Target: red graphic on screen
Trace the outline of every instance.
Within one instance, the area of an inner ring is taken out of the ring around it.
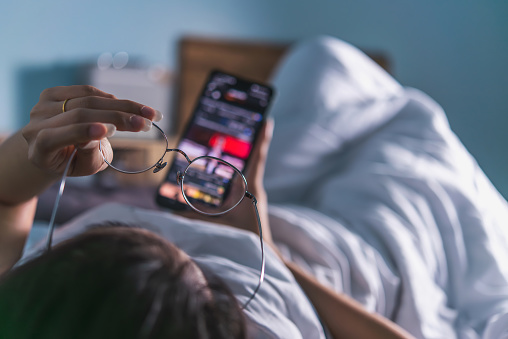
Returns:
[[[219,134],[213,134],[209,141],[209,147],[213,149],[221,148],[222,153],[226,153],[241,159],[247,159],[250,153],[252,147],[251,143],[239,139],[231,136]]]

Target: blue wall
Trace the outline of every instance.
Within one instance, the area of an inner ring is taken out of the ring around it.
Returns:
[[[421,1],[397,0],[326,0],[309,1],[297,0],[261,0],[253,1],[213,0],[156,0],[138,1],[102,0],[74,1],[66,0],[2,1],[0,9],[0,132],[15,130],[23,120],[17,116],[27,114],[22,102],[30,104],[38,99],[31,93],[20,93],[18,84],[23,75],[23,70],[66,66],[95,58],[104,51],[126,51],[151,63],[162,63],[172,68],[175,62],[175,42],[181,34],[190,34],[283,41],[291,41],[319,34],[334,35],[365,49],[386,51],[394,61],[394,75],[403,84],[421,89],[436,99],[447,112],[452,127],[502,193],[508,197],[508,157],[505,149],[508,144],[508,134],[504,131],[508,123],[508,19],[508,2],[499,0],[439,0]]]

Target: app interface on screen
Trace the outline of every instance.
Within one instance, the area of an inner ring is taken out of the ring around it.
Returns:
[[[218,73],[214,73],[206,87],[202,96],[199,100],[193,121],[183,137],[178,147],[186,153],[191,160],[199,156],[207,155],[221,159],[231,164],[242,172],[252,148],[255,135],[261,123],[271,96],[271,89],[261,85],[246,82],[229,75]],[[186,195],[190,200],[194,199],[215,206],[219,206],[227,194],[229,184],[234,173],[230,168],[217,161],[203,162],[197,167],[192,166],[185,176],[185,185],[192,184],[192,190],[186,190]],[[179,186],[174,182],[178,171],[183,172],[188,164],[184,157],[176,156],[169,173],[169,182],[164,183],[160,189],[161,195],[184,202]]]

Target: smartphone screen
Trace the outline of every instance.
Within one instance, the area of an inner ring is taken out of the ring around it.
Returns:
[[[192,117],[177,147],[188,155],[191,160],[204,155],[212,156],[224,160],[243,172],[248,162],[255,141],[263,121],[274,91],[269,86],[252,82],[235,76],[218,71],[213,71],[209,77],[195,107]],[[205,164],[203,171],[192,174],[194,189],[185,195],[190,199],[199,200],[211,205],[219,206],[228,194],[228,185],[233,173],[220,169],[217,163]],[[166,178],[159,188],[157,195],[157,201],[159,205],[175,209],[185,209],[186,205],[181,192],[180,186],[176,181],[177,172],[184,172],[188,164],[183,156],[179,155],[174,157]]]

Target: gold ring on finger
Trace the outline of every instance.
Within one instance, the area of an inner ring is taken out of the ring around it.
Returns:
[[[67,99],[63,102],[62,109],[62,113],[65,113],[66,111],[66,103],[67,103],[69,99]]]

